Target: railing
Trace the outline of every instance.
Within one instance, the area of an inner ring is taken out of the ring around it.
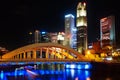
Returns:
[[[0,63],[9,62],[89,62],[91,60],[87,60],[73,59],[51,59],[47,58],[49,59],[45,58],[42,58],[38,59],[0,59]]]

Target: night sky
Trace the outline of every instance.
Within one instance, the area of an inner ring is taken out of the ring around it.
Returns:
[[[64,31],[64,16],[69,13],[74,15],[75,17],[76,15],[76,7],[78,3],[79,2],[84,0],[4,0],[0,2],[0,46],[7,48],[8,50],[12,50],[28,44],[27,41],[29,36],[29,32],[33,32],[37,29],[41,31],[54,32],[59,32]],[[89,43],[97,40],[95,39],[98,38],[99,38],[99,19],[103,17],[108,16],[112,14],[116,16],[117,16],[118,20],[120,16],[119,17],[120,12],[119,5],[117,5],[119,0],[118,0],[115,2],[114,2],[115,0],[86,0],[87,5],[88,25],[88,41]],[[117,24],[117,27],[120,27],[119,24]]]

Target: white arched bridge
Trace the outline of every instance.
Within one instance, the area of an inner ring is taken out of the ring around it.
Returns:
[[[6,61],[10,62],[8,61],[12,62],[10,61],[15,62],[21,62],[19,61],[28,62],[36,62],[34,61],[41,62],[47,62],[49,61],[54,62],[58,61],[61,62],[70,61],[68,62],[73,61],[88,61],[90,60],[84,57],[84,56],[73,49],[59,44],[51,43],[34,43],[36,44],[32,44],[22,47],[19,48],[7,53],[2,56],[1,62],[8,62]]]

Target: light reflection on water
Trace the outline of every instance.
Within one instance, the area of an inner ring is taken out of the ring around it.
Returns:
[[[101,71],[85,69],[76,69],[73,67],[73,63],[72,66],[72,67],[67,69],[62,65],[64,64],[39,64],[41,65],[37,65],[37,68],[31,69],[26,69],[28,68],[24,69],[23,67],[17,68],[15,70],[11,71],[0,71],[0,80],[120,80],[119,74],[120,74],[119,72],[113,72],[107,71],[109,72],[105,71],[107,72],[101,70]],[[81,68],[81,65],[79,65],[76,67],[80,66]]]
[[[38,65],[37,64],[37,69],[24,69],[23,67],[17,68],[13,71],[1,71],[0,74],[0,80],[88,80],[86,79],[90,77],[90,71],[88,70],[74,69],[74,68],[72,69],[68,68],[70,69],[65,69],[62,63],[62,65],[60,64],[51,64],[53,65],[45,64],[40,65],[42,64]]]
[[[66,69],[66,74],[65,72],[66,76],[66,80],[87,80],[88,77],[90,77],[90,71],[88,70],[82,70],[70,69]]]
[[[55,70],[57,71],[49,70],[22,70],[18,71],[16,70],[13,72],[7,72],[1,71],[0,76],[0,80],[19,80],[17,79],[21,80],[19,79],[28,80],[33,80],[31,79],[36,80],[87,80],[88,77],[90,77],[90,72],[86,70],[79,70],[71,69],[67,69],[62,71]]]

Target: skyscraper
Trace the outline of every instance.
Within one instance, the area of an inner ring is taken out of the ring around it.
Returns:
[[[116,46],[116,42],[115,31],[115,17],[113,16],[107,16],[109,17],[105,17],[100,20],[100,30],[101,40],[100,38],[101,42],[101,47],[110,46],[113,48],[117,47]]]
[[[76,39],[77,41],[76,36],[76,31],[75,22],[75,18],[72,14],[69,14],[65,15],[65,40],[64,45],[71,47],[71,48],[76,49]]]
[[[77,34],[77,50],[79,53],[83,53],[83,51],[87,49],[88,44],[87,37],[87,16],[86,7],[86,3],[84,2],[79,2],[77,6],[77,13],[76,20]]]
[[[35,43],[39,43],[40,41],[40,34],[39,30],[35,30]]]
[[[47,32],[42,32],[40,33],[41,39],[42,40],[39,42],[44,43],[50,42],[50,34]]]
[[[65,45],[63,44],[64,42],[64,34],[65,36],[64,32],[59,32],[57,36],[57,43],[60,44]]]

